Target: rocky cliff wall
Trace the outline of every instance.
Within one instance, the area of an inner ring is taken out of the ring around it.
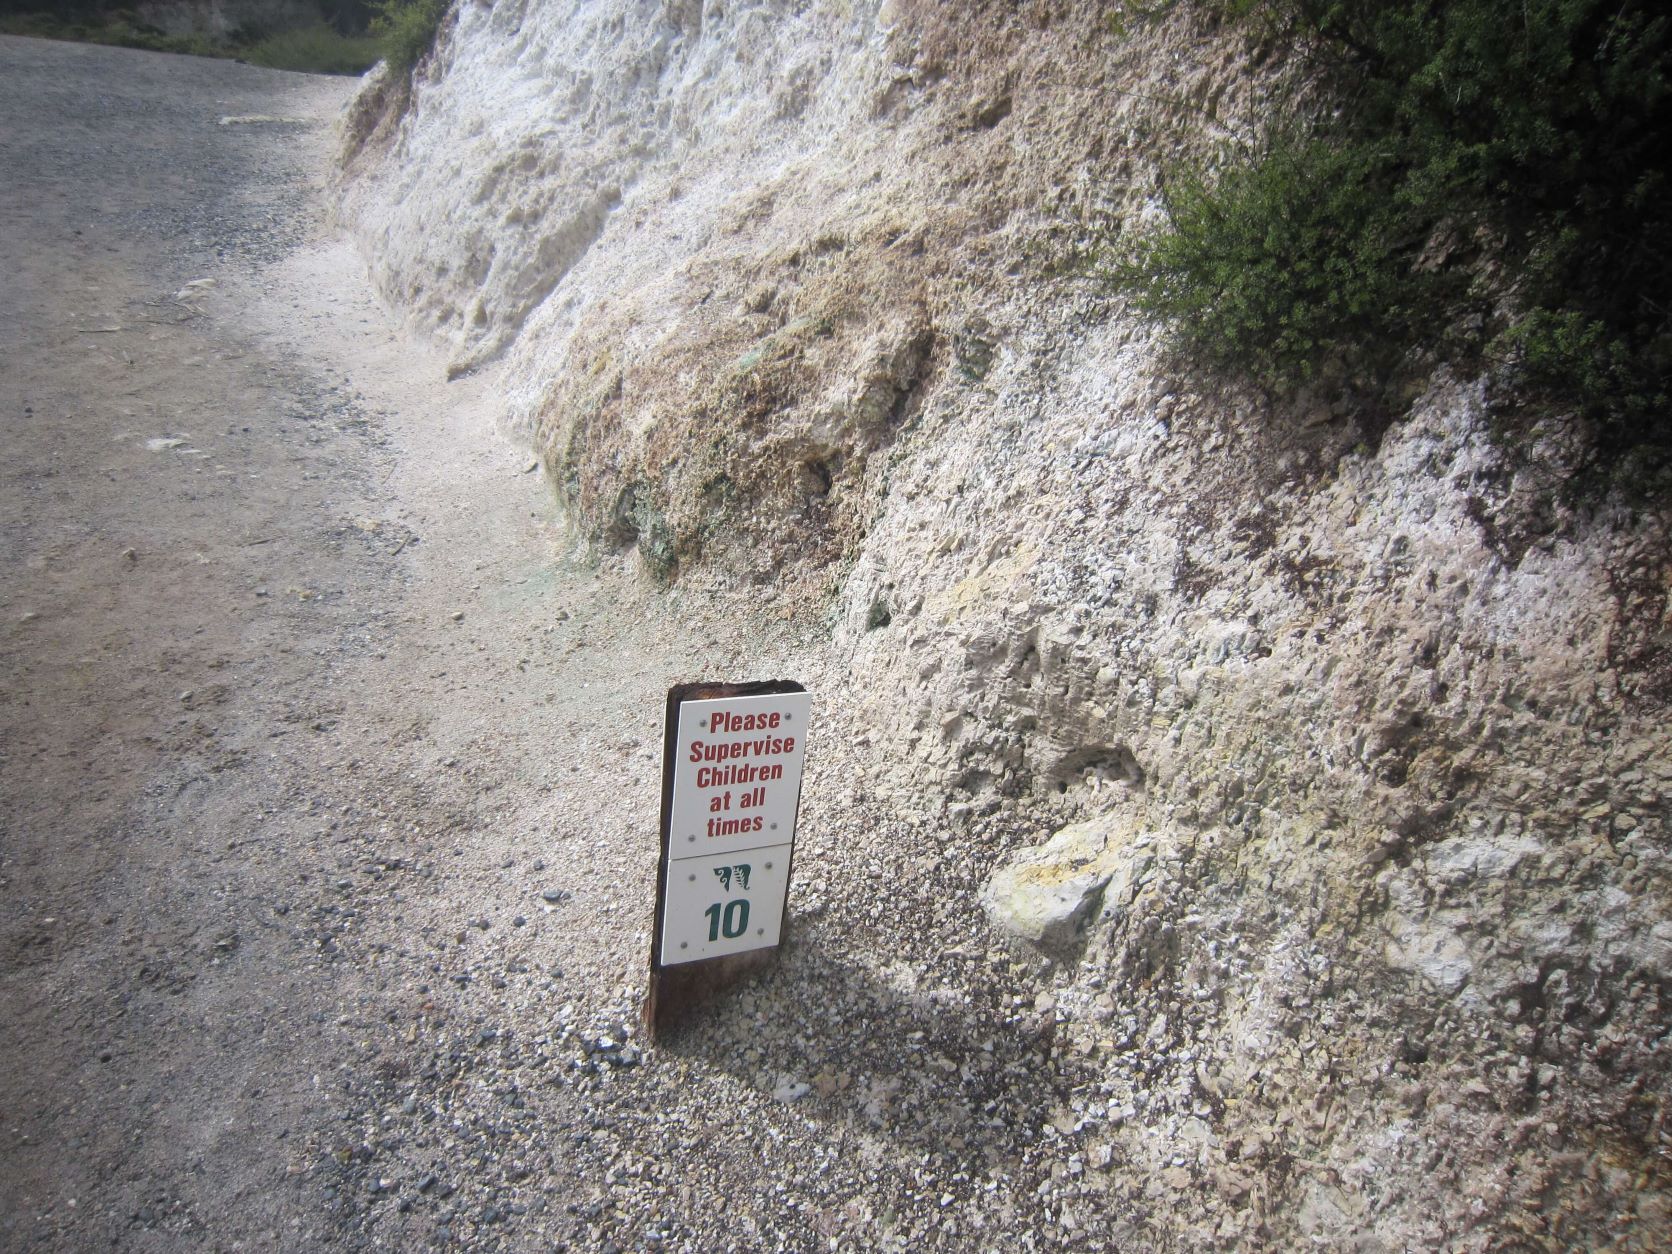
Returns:
[[[1256,129],[1277,64],[1182,5],[1152,16],[1091,4],[463,3],[406,93],[368,94],[349,133],[345,203],[384,291],[467,370],[500,361],[510,421],[538,450],[581,541],[659,581],[746,590],[785,616],[827,625],[802,677],[845,701],[831,713],[830,777],[856,781],[830,804],[868,834],[833,848],[801,900],[862,899],[889,841],[971,935],[1032,935],[1043,1018],[1088,1078],[1051,1143],[1092,1136],[1120,1189],[1226,1238],[1431,1245],[1608,1240],[1648,1248],[1667,1232],[1672,926],[1666,799],[1672,784],[1672,572],[1665,510],[1565,495],[1572,454],[1556,425],[1505,447],[1481,381],[1439,372],[1398,416],[1270,400],[1197,376],[1094,280],[1084,256],[1150,217],[1170,158]],[[932,946],[907,923],[873,920],[877,940],[928,963]]]

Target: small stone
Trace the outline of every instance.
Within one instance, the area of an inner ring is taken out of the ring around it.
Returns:
[[[1215,1185],[1222,1196],[1235,1204],[1248,1195],[1252,1183],[1240,1174],[1227,1168],[1221,1168],[1214,1173]]]
[[[807,1095],[811,1090],[811,1086],[806,1083],[785,1078],[774,1090],[772,1095],[775,1100],[786,1104],[799,1100]]]
[[[543,890],[541,894],[543,900],[551,904],[559,904],[569,899],[571,894],[564,890],[552,888]]]
[[[981,894],[981,903],[990,921],[1000,929],[1047,951],[1069,948],[1077,942],[1114,881],[1118,881],[1111,895],[1117,902],[1126,896],[1134,873],[1121,854],[1128,842],[1114,838],[1119,820],[1111,815],[1060,828],[1045,844],[1019,853],[993,873]]]
[[[463,610],[459,610],[452,612],[451,617],[452,621],[457,622],[462,622],[465,616]]]

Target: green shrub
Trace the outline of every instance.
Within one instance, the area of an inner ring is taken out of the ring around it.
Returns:
[[[1168,180],[1164,196],[1171,229],[1139,240],[1115,272],[1147,312],[1168,319],[1197,359],[1215,367],[1248,371],[1269,388],[1311,382],[1323,360],[1405,333],[1422,283],[1411,283],[1403,257],[1407,229],[1388,194],[1393,172],[1386,154],[1373,148],[1337,147],[1298,133],[1279,137],[1259,162],[1232,165],[1211,182],[1200,170],[1182,170]]]
[[[80,5],[62,4],[56,9],[0,14],[0,33],[115,45],[154,51],[227,58],[238,57],[266,67],[307,72],[352,75],[364,72],[383,55],[378,42],[364,35],[343,34],[323,19],[310,27],[281,31],[245,28],[219,39],[200,34],[171,36],[141,21],[133,12],[85,0]],[[350,18],[353,0],[322,4],[321,12],[334,11],[342,18]],[[43,4],[48,0],[23,0]]]
[[[393,70],[408,74],[432,47],[448,8],[448,0],[384,0],[376,6],[376,14],[371,23],[372,34],[378,39],[383,55]]]
[[[52,12],[33,11],[0,15],[0,33],[39,38],[82,42],[180,54],[206,56],[229,55],[203,35],[168,36],[159,29],[142,23],[131,12],[121,11],[104,14],[91,14],[84,19],[67,20]]]
[[[1264,151],[1173,174],[1164,193],[1170,226],[1130,244],[1113,273],[1141,309],[1167,320],[1182,344],[1216,364],[1249,372],[1271,387],[1298,387],[1329,367],[1374,380],[1412,350],[1499,360],[1510,379],[1592,422],[1599,451],[1612,456],[1646,444],[1672,454],[1672,200],[1672,20],[1641,0],[1340,0],[1230,0],[1219,11],[1293,44],[1325,89],[1314,116],[1279,129]]]
[[[270,68],[340,75],[358,75],[370,68],[383,55],[378,40],[363,36],[344,36],[323,22],[315,26],[280,32],[261,39],[243,50],[243,56],[252,63]]]

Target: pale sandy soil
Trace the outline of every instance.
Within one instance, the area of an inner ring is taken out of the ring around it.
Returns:
[[[3,968],[0,1245],[59,1247],[320,1240],[351,1222],[360,1202],[319,1179],[320,1163],[350,1165],[363,1134],[342,1124],[390,1034],[406,1043],[446,1021],[450,977],[481,970],[475,1015],[512,1003],[551,1018],[563,1001],[610,1001],[640,976],[658,774],[648,757],[663,687],[714,655],[706,633],[676,633],[651,661],[616,624],[668,626],[627,587],[598,605],[591,576],[563,565],[548,493],[494,427],[491,376],[445,385],[439,363],[398,337],[366,295],[359,258],[321,225],[331,123],[352,85],[214,62],[0,39],[0,270],[5,276],[0,406],[7,436],[0,511]],[[574,899],[555,909],[539,893],[559,883]]]
[[[0,475],[0,1246],[8,1249],[469,1248],[968,1248],[1129,1242],[1149,1206],[1070,1156],[1068,1094],[1090,1092],[1080,1062],[1052,1046],[1049,1007],[1024,991],[1037,971],[990,941],[969,886],[986,854],[927,825],[914,798],[869,796],[855,765],[868,737],[843,725],[826,623],[779,619],[764,594],[686,582],[664,595],[626,567],[577,561],[528,455],[502,436],[492,371],[454,382],[371,301],[359,257],[326,223],[331,126],[352,85],[215,62],[0,38],[0,405],[7,445]],[[788,945],[776,972],[737,992],[680,1041],[646,1051],[634,1023],[648,950],[663,694],[676,681],[800,678],[817,692]]]

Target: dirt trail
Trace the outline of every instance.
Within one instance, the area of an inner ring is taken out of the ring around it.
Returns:
[[[410,1067],[388,1053],[439,1027],[472,986],[477,1018],[510,1003],[550,1013],[567,983],[616,997],[642,961],[645,815],[654,813],[654,696],[711,642],[691,636],[653,664],[619,625],[664,626],[624,582],[606,608],[560,558],[548,496],[517,451],[493,432],[491,377],[444,384],[439,363],[402,341],[368,299],[358,258],[321,227],[331,123],[352,85],[216,62],[0,39],[1,407],[8,437],[0,491],[0,787],[0,890],[4,895],[0,1100],[0,1246],[78,1248],[198,1241],[311,1244],[353,1228],[380,1188],[358,1197],[320,1165],[352,1172],[371,1156],[360,1123],[366,1088]],[[611,786],[581,776],[603,750]]]

